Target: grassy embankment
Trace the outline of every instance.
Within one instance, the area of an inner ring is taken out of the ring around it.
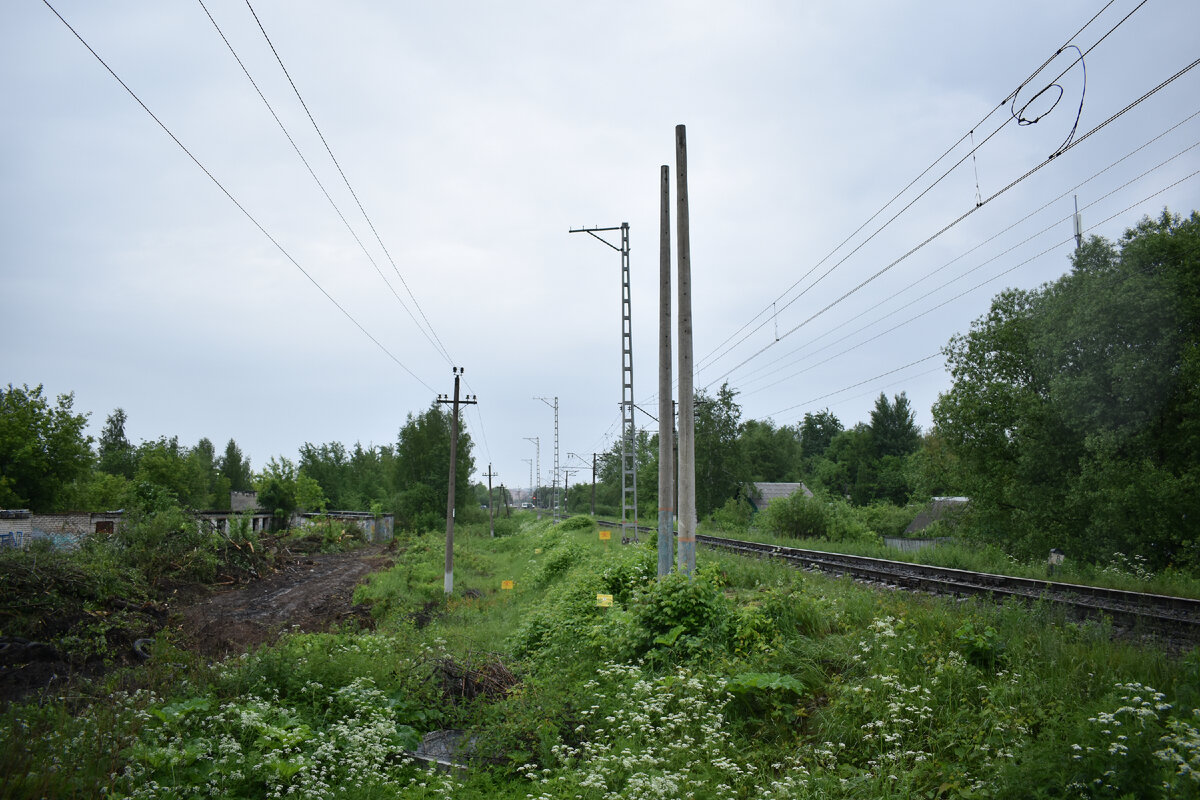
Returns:
[[[554,798],[746,797],[1200,797],[1200,652],[1175,657],[1111,640],[1104,625],[1071,623],[1049,608],[998,607],[875,590],[766,563],[701,551],[698,578],[654,581],[654,550],[600,542],[590,520],[576,519],[554,529],[547,521],[493,540],[481,529],[461,530],[456,543],[456,597],[441,599],[443,539],[437,534],[402,539],[396,565],[359,592],[376,605],[377,630],[289,635],[251,655],[215,665],[196,663],[162,636],[149,668],[78,688],[70,699],[8,709],[3,719],[2,796],[121,797]],[[431,773],[402,753],[423,734],[436,729],[468,730],[477,762],[467,772]],[[598,606],[597,594],[613,595],[611,607]]]

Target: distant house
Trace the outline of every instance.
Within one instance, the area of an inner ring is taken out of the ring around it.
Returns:
[[[765,509],[769,503],[776,499],[789,497],[797,492],[803,492],[803,496],[809,498],[813,497],[813,493],[801,482],[774,483],[770,482],[757,482],[752,484],[747,498],[755,512]]]
[[[946,518],[952,518],[966,508],[970,498],[964,497],[933,497],[929,505],[919,513],[904,531],[906,535],[917,533],[927,528],[934,522]]]

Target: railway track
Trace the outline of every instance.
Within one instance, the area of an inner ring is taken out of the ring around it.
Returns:
[[[1115,629],[1132,633],[1149,633],[1192,645],[1200,643],[1200,600],[984,573],[884,559],[834,553],[697,534],[697,544],[754,557],[781,560],[798,568],[816,570],[835,575],[846,575],[861,581],[935,594],[962,597],[978,596],[1001,602],[1012,598],[1027,602],[1050,602],[1081,618],[1111,620]],[[639,527],[639,531],[653,534],[654,528]]]
[[[976,572],[883,559],[824,552],[703,535],[697,535],[697,543],[754,557],[782,560],[797,567],[848,576],[864,581],[943,595],[989,597],[998,601],[1014,598],[1027,602],[1051,602],[1085,618],[1109,618],[1116,627],[1134,632],[1143,631],[1200,643],[1200,600]]]

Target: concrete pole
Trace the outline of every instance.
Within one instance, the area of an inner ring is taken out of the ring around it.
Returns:
[[[460,375],[455,369],[454,378],[454,389],[452,411],[450,453],[446,532],[445,566],[444,583],[444,592],[447,597],[453,593],[453,548],[455,513],[456,466],[458,437],[458,410],[460,398]]]
[[[661,170],[660,235],[660,309],[659,332],[659,393],[658,530],[658,577],[663,577],[671,571],[674,560],[674,501],[672,376],[671,279],[669,185],[669,166],[663,165]]]
[[[677,478],[679,482],[678,569],[691,578],[695,570],[696,497],[695,483],[694,390],[693,357],[693,325],[691,301],[690,240],[688,197],[686,140],[685,125],[676,125],[677,224],[678,270],[679,464]]]

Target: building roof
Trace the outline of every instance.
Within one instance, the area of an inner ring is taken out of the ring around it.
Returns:
[[[761,509],[774,500],[790,496],[798,491],[802,491],[805,497],[813,497],[813,493],[801,482],[754,482],[750,494],[750,501],[756,509]]]
[[[925,529],[934,522],[943,518],[949,513],[963,509],[970,502],[968,497],[933,497],[928,507],[923,510],[918,514],[904,531],[907,534],[918,532]]]

